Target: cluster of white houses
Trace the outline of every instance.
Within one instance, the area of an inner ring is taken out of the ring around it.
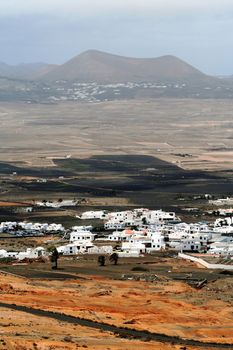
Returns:
[[[108,213],[105,211],[90,211],[82,214],[81,219],[99,219],[103,220],[104,230],[101,235],[94,234],[92,226],[74,226],[69,234],[69,243],[56,247],[59,253],[65,255],[90,254],[110,254],[116,251],[120,257],[138,257],[143,254],[170,249],[179,252],[207,252],[214,255],[233,257],[233,217],[217,219],[213,225],[203,222],[192,224],[184,223],[176,216],[174,212],[166,212],[162,210],[151,210],[142,208],[131,210]],[[10,228],[20,224],[24,229],[49,231],[49,230],[62,232],[65,229],[60,225],[36,224],[14,223],[1,223],[0,228],[0,232],[4,232],[6,226]],[[36,257],[45,255],[44,249],[40,247],[36,250],[29,249],[25,252],[17,253],[17,259],[34,256]],[[5,254],[7,256],[5,251],[0,252],[0,257]]]
[[[174,212],[166,212],[162,210],[152,210],[141,208],[139,209],[107,213],[106,211],[89,211],[82,214],[80,219],[99,219],[104,220],[104,226],[105,232],[104,237],[99,238],[93,234],[91,226],[74,226],[70,235],[70,240],[69,244],[58,247],[59,252],[63,254],[94,253],[110,253],[114,250],[118,252],[119,256],[139,256],[143,254],[167,249],[171,249],[176,251],[197,252],[208,252],[212,254],[233,256],[233,241],[231,237],[224,236],[224,234],[233,234],[233,218],[221,219],[217,219],[212,227],[206,223],[189,224],[181,222]],[[104,242],[108,242],[108,245],[98,246]]]
[[[233,205],[233,197],[228,197],[226,198],[222,198],[214,200],[209,200],[209,204],[218,206],[229,205]]]
[[[45,248],[41,247],[37,247],[35,248],[27,248],[27,250],[25,251],[20,252],[14,251],[7,251],[3,249],[0,249],[0,259],[5,258],[11,258],[19,260],[30,259],[37,259],[40,257],[44,257],[48,256],[48,253]]]
[[[105,230],[123,229],[127,227],[138,226],[149,224],[147,225],[156,224],[159,222],[163,223],[170,222],[177,222],[181,220],[175,216],[175,212],[166,212],[162,210],[151,210],[143,208],[138,209],[122,211],[108,213],[105,211],[99,210],[101,211],[91,211],[85,212],[81,215],[80,219],[98,219],[105,220],[104,226]]]
[[[71,199],[60,199],[56,201],[45,200],[36,202],[36,206],[41,207],[57,208],[66,207],[70,207],[77,206],[79,202],[75,199],[69,200]]]
[[[0,225],[0,233],[9,233],[13,234],[17,236],[35,235],[42,235],[51,233],[55,233],[62,232],[66,229],[60,224],[52,223],[53,224],[43,223],[21,222],[13,222],[9,221],[7,222],[1,222]]]

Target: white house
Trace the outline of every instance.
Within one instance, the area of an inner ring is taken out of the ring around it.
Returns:
[[[89,248],[87,253],[90,254],[106,254],[111,255],[113,252],[113,248],[110,244],[109,246],[94,246]]]
[[[233,226],[231,225],[224,226],[226,225],[222,226],[217,226],[213,228],[213,232],[215,233],[228,234],[232,234],[233,232]]]
[[[223,198],[215,200],[209,200],[209,204],[216,205],[232,205],[233,203],[233,197],[226,197],[228,198]]]
[[[128,254],[132,252],[132,253],[136,252],[137,254],[141,254],[146,253],[146,249],[145,244],[144,244],[140,242],[133,242],[135,243],[127,242],[122,242],[122,246],[121,249],[124,253],[128,253]]]
[[[90,231],[94,228],[93,227],[92,225],[86,225],[82,226],[74,226],[72,227],[72,231]]]
[[[191,252],[198,252],[200,251],[202,246],[201,245],[200,241],[198,241],[190,239],[184,239],[175,247],[176,249],[177,250]]]
[[[135,216],[134,215],[133,211],[127,210],[129,211],[125,211],[113,212],[109,213],[107,217],[109,220],[113,220],[114,219],[118,221],[118,222],[122,222],[126,220],[130,220],[134,219]]]
[[[49,201],[43,200],[45,201],[40,201],[36,202],[36,205],[40,207],[49,207],[53,208],[70,207],[76,206],[78,205],[78,201],[74,199],[60,199],[62,200],[53,201]]]
[[[150,253],[154,251],[158,251],[165,248],[165,245],[164,236],[157,232],[153,232],[151,231],[147,232],[141,231],[135,231],[135,232],[131,237],[129,241],[129,243],[135,244],[140,243],[144,245],[146,249],[145,252]]]
[[[164,212],[164,211],[160,209],[161,210],[151,210],[147,212],[145,212],[143,216],[148,224],[155,224],[159,222],[165,222],[163,223],[170,222],[176,222],[179,220],[176,216],[174,212]]]
[[[47,256],[46,250],[42,247],[38,247],[34,249],[30,248],[26,248],[28,249],[24,252],[20,252],[17,254],[17,258],[18,260],[22,260],[26,258],[31,259],[35,259],[40,257],[44,257]]]
[[[86,241],[93,241],[95,236],[91,231],[85,231],[79,230],[81,231],[72,231],[70,234],[70,241],[71,243],[77,241],[81,242]]]
[[[125,223],[123,222],[121,222],[113,220],[110,220],[104,224],[104,229],[107,230],[121,230],[125,228]]]
[[[157,232],[148,232],[148,237],[150,237],[151,241],[151,247],[149,247],[147,248],[147,252],[160,251],[158,250],[165,249],[166,244],[165,243],[164,236],[161,234]]]
[[[134,230],[126,229],[122,231],[115,231],[111,234],[108,236],[108,240],[113,241],[119,242],[124,241],[129,241],[131,237],[135,232]]]
[[[5,257],[17,259],[18,257],[18,252],[7,252],[7,255]]]
[[[3,258],[7,257],[7,251],[3,249],[1,249],[0,252],[0,259]]]
[[[107,214],[105,210],[102,210],[98,211],[87,211],[83,213],[82,212],[81,219],[85,220],[90,219],[88,220],[93,219],[99,219],[103,220],[107,218]]]
[[[143,255],[137,250],[133,251],[134,250],[123,250],[125,251],[121,251],[117,253],[120,259],[121,258],[127,258],[129,257],[134,258],[138,258]]]
[[[88,252],[89,249],[94,247],[94,245],[93,243],[89,241],[85,242],[82,241],[78,242],[77,241],[72,243],[58,247],[57,246],[57,250],[60,254],[67,255],[73,255],[89,253]]]
[[[216,241],[211,244],[210,245],[208,253],[216,255],[225,256],[233,256],[233,237],[225,237],[221,236],[217,238]]]

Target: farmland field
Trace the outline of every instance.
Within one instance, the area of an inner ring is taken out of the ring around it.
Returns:
[[[232,195],[233,123],[233,101],[227,100],[156,99],[158,100],[138,100],[95,103],[66,103],[52,104],[0,103],[0,183],[1,199],[8,201],[29,201],[41,199],[84,197],[98,206],[138,205],[167,208],[176,204],[179,196],[191,196],[208,193],[219,195]],[[40,181],[43,177],[47,181]]]
[[[94,155],[150,155],[174,163],[183,168],[190,169],[210,170],[231,168],[233,151],[232,131],[233,121],[233,100],[222,100],[157,99],[153,100],[141,100],[94,103],[33,104],[21,103],[0,103],[0,138],[1,142],[0,161],[26,162],[26,165],[53,166],[53,158],[71,156],[75,158],[87,158]]]

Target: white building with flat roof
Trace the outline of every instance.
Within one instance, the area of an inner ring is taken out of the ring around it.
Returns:
[[[90,231],[83,231],[79,230],[81,231],[72,231],[70,234],[70,241],[71,243],[77,241],[81,242],[86,241],[93,241],[95,237],[95,235]]]
[[[83,220],[87,220],[98,219],[103,220],[107,218],[107,214],[105,210],[101,210],[97,211],[87,211],[83,213],[82,212],[81,219]]]
[[[57,247],[57,250],[59,254],[67,255],[71,255],[84,254],[88,253],[88,249],[93,248],[94,246],[94,244],[90,241],[85,241],[87,242],[82,241],[82,242],[75,241],[75,242],[65,245]]]

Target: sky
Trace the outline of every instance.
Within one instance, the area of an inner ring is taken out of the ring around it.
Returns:
[[[215,75],[233,74],[233,0],[6,0],[0,0],[0,61],[10,64],[37,62],[57,63],[61,64],[78,54],[89,49],[95,49],[125,56],[138,57],[156,57],[169,54],[174,55],[193,65],[205,73]]]

